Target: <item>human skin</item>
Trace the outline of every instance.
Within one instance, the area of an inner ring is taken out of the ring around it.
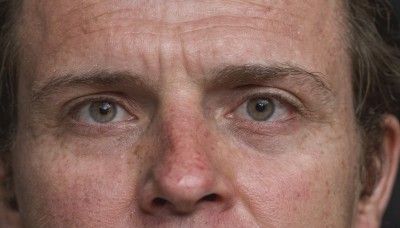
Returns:
[[[363,188],[361,181],[362,151],[360,132],[355,120],[352,100],[350,59],[345,49],[343,11],[337,1],[159,1],[132,1],[33,0],[24,2],[19,29],[21,48],[21,65],[18,75],[18,129],[12,154],[13,176],[21,223],[28,227],[286,227],[362,227],[360,194]],[[255,121],[246,111],[247,102],[252,98],[271,98],[275,103],[275,114],[265,121]],[[95,123],[86,108],[94,101],[107,101],[117,105],[119,114],[110,123]],[[392,116],[388,118],[396,130],[399,126]]]

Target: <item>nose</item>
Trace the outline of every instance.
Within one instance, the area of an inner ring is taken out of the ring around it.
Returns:
[[[186,118],[182,116],[170,116],[158,134],[161,135],[161,143],[155,147],[159,149],[158,156],[154,161],[153,166],[149,172],[139,197],[140,207],[146,212],[153,215],[187,215],[203,209],[209,213],[217,213],[226,210],[232,203],[232,188],[228,178],[224,177],[223,170],[218,165],[219,161],[212,155],[215,154],[216,142],[210,131],[200,121],[190,117]]]

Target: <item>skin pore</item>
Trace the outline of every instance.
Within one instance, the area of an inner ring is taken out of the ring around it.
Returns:
[[[361,139],[354,115],[352,99],[350,59],[345,49],[344,30],[341,5],[335,0],[277,1],[156,1],[32,0],[24,2],[19,30],[21,45],[21,65],[18,80],[18,128],[13,155],[13,175],[21,222],[27,227],[286,227],[361,227],[371,222],[360,215],[365,205],[359,198],[362,188],[360,177],[362,154]],[[272,104],[271,113],[261,121],[254,118],[251,103],[261,101]],[[398,144],[398,124],[393,117],[387,117],[394,130],[389,131],[386,151],[396,151]],[[109,121],[98,109],[110,107],[116,113]],[[387,168],[392,174],[397,169],[395,165]],[[96,116],[107,119],[99,122]]]

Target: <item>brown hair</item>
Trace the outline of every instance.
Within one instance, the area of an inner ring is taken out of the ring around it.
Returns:
[[[11,208],[17,209],[17,205],[15,197],[12,194],[12,180],[10,156],[9,150],[11,150],[16,129],[17,119],[17,79],[16,77],[17,73],[18,47],[16,35],[16,26],[18,19],[19,9],[22,5],[22,0],[0,0],[0,165],[3,165],[6,172],[5,177],[2,181],[0,178],[0,201],[5,200]]]
[[[365,188],[363,194],[366,195],[370,194],[379,178],[380,174],[379,162],[382,162],[380,151],[381,141],[383,133],[381,117],[386,113],[395,114],[400,120],[400,56],[398,47],[400,43],[400,39],[395,34],[393,13],[390,8],[388,2],[381,0],[344,0],[344,4],[348,11],[347,15],[348,21],[348,52],[352,59],[353,76],[352,74],[353,95],[356,117],[364,138],[365,153],[362,179]],[[13,141],[17,124],[17,111],[16,107],[18,48],[15,29],[18,20],[19,8],[22,4],[22,0],[0,0],[0,112],[0,156],[5,164]]]
[[[381,175],[381,166],[384,161],[381,152],[382,138],[384,134],[384,130],[382,127],[382,116],[389,113],[395,115],[400,119],[400,53],[398,48],[400,44],[400,40],[396,31],[397,24],[392,10],[388,2],[384,0],[350,0],[346,2],[348,9],[349,36],[348,48],[352,61],[352,76],[353,96],[355,107],[356,117],[362,133],[365,155],[361,181],[362,180],[364,188],[363,195],[368,195],[372,192]]]

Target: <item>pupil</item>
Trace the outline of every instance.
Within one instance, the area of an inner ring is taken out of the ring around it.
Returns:
[[[262,112],[265,111],[266,107],[266,103],[265,105],[266,101],[264,100],[259,101],[256,105],[256,107],[255,107],[258,112]]]
[[[90,105],[89,110],[90,112],[90,116],[95,122],[100,123],[107,123],[112,121],[117,114],[117,110],[115,105],[111,102],[105,101],[100,101],[98,102],[94,102]]]
[[[99,110],[100,114],[104,115],[108,114],[109,110],[110,110],[111,106],[108,102],[104,102],[100,105]]]

